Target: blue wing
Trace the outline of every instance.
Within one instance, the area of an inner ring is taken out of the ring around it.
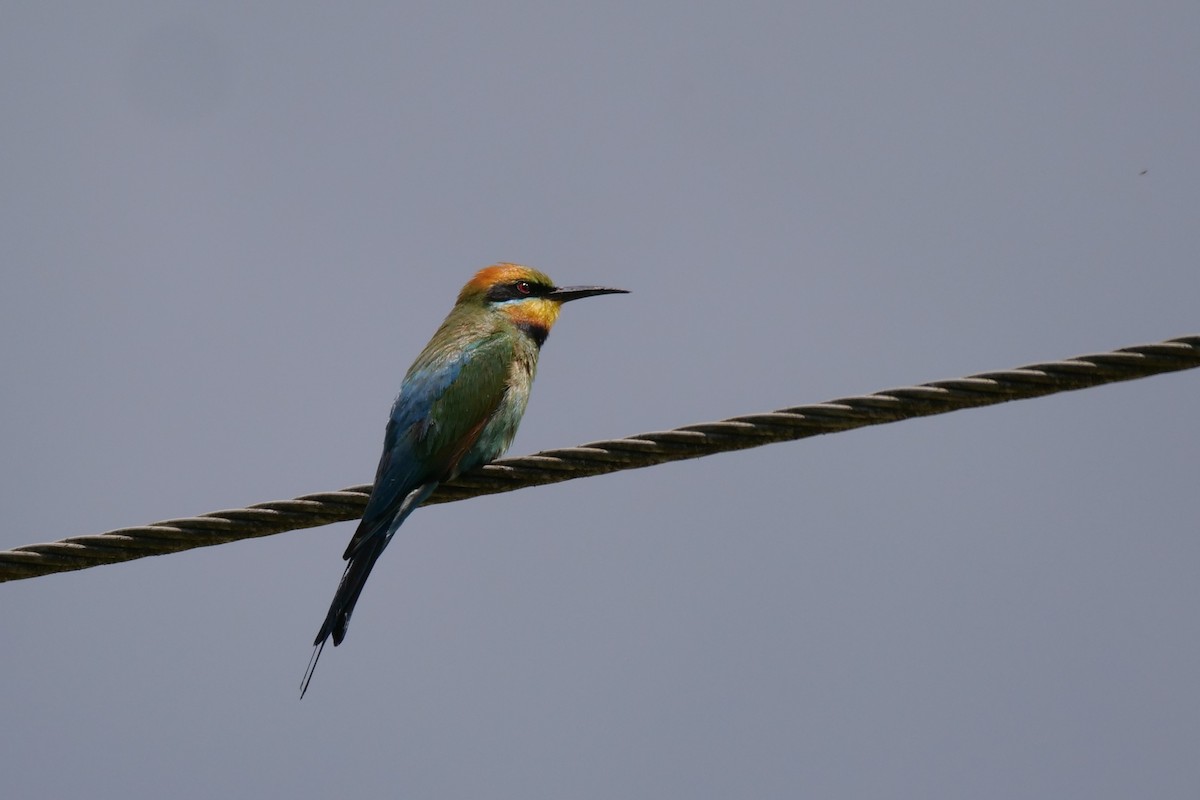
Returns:
[[[454,476],[505,393],[509,351],[500,337],[490,337],[450,351],[453,355],[443,356],[447,348],[432,349],[432,342],[410,370],[392,408],[374,484],[363,517],[343,556],[349,562],[315,641],[314,651],[302,684],[302,696],[306,690],[326,641],[332,636],[335,647],[345,638],[348,622],[372,568],[400,525],[436,488],[440,482]]]
[[[435,371],[420,371],[410,376],[405,382],[393,405],[385,433],[384,445],[371,494],[358,527],[342,557],[347,560],[367,540],[382,535],[389,539],[404,518],[396,519],[397,514],[408,495],[433,478],[431,467],[419,451],[418,444],[433,405],[448,389],[461,372],[464,355]]]
[[[392,408],[385,435],[384,446],[371,495],[361,521],[343,556],[347,559],[369,539],[380,536],[389,539],[418,502],[408,502],[409,495],[431,482],[435,484],[454,476],[467,458],[481,431],[501,401],[506,390],[511,349],[502,336],[492,336],[452,350],[453,356],[444,356],[445,348],[424,352],[411,369]]]

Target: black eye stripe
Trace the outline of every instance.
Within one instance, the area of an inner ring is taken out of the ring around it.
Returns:
[[[493,285],[487,292],[488,300],[494,302],[543,296],[552,291],[553,287],[526,280],[519,280],[512,282]]]

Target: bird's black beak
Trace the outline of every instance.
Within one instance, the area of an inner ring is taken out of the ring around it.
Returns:
[[[591,296],[607,294],[628,293],[628,290],[614,288],[593,286],[571,286],[569,287],[556,287],[544,296],[547,298],[562,303]]]

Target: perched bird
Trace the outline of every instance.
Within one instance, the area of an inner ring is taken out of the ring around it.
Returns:
[[[527,404],[540,349],[565,302],[594,295],[623,293],[627,290],[594,286],[556,287],[545,274],[525,266],[503,263],[482,269],[463,287],[452,310],[407,372],[392,408],[386,430],[383,451],[364,515],[342,558],[349,561],[319,633],[300,689],[303,698],[327,639],[339,646],[346,634],[348,622],[373,566],[408,515],[431,495],[439,484],[501,456],[511,444]]]

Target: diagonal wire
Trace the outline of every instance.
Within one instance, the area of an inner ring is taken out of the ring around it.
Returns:
[[[440,487],[427,503],[438,503],[637,468],[918,417],[1052,394],[1200,366],[1200,334],[1125,349],[884,391],[727,419],[499,460]],[[247,508],[222,511],[0,551],[0,582],[33,577],[219,544],[360,518],[371,486],[359,485],[339,491],[310,494],[290,500],[261,503]]]

